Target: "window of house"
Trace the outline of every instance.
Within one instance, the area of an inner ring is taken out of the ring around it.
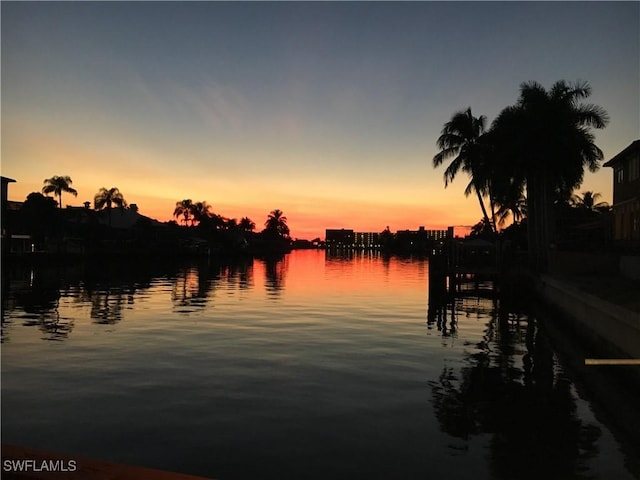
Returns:
[[[640,157],[635,157],[630,160],[629,165],[629,176],[628,174],[629,181],[633,181],[639,178],[640,178]]]
[[[624,181],[624,170],[622,167],[618,167],[615,171],[615,175],[616,183],[623,183]]]

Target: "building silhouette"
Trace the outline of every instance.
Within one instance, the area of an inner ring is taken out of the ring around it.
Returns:
[[[627,244],[640,245],[640,140],[636,140],[627,147],[604,164],[604,166],[613,168],[613,207],[615,222],[614,239],[618,242]]]
[[[378,249],[383,247],[383,234],[380,232],[356,232],[352,229],[346,229],[326,229],[325,234],[326,247],[332,249]],[[425,250],[436,244],[444,242],[447,239],[453,238],[453,226],[446,229],[426,229],[421,225],[418,230],[400,230],[393,234],[394,245],[399,248],[405,250]]]

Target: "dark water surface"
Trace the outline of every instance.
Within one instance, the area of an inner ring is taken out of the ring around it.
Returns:
[[[471,294],[450,302],[429,296],[427,259],[387,259],[368,253],[342,257],[326,255],[324,251],[296,251],[280,260],[182,264],[114,262],[49,268],[8,267],[3,276],[2,323],[2,442],[224,479],[300,478],[497,479],[631,479],[636,473],[628,453],[638,446],[623,445],[596,416],[590,398],[583,398],[535,319],[521,305]],[[482,284],[480,294],[491,293],[491,284]]]

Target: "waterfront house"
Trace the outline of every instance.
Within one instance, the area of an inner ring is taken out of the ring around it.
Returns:
[[[640,140],[636,140],[627,147],[604,164],[604,166],[613,168],[613,207],[615,222],[614,239],[619,245],[635,248],[640,248]]]

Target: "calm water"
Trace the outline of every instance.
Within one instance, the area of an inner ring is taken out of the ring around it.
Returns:
[[[628,453],[635,447],[619,444],[606,425],[595,418],[589,398],[582,398],[534,319],[518,306],[471,294],[448,303],[429,296],[427,260],[384,258],[371,253],[335,258],[322,251],[296,251],[277,261],[250,260],[227,264],[151,264],[111,263],[40,269],[14,267],[3,275],[2,362],[2,441],[14,444],[225,479],[301,478],[504,479],[634,479]]]

